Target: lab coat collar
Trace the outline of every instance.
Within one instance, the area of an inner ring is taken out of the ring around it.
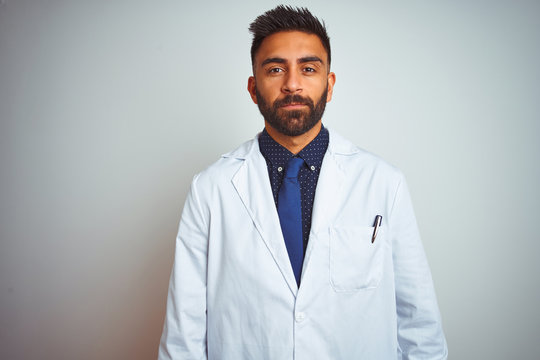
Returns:
[[[327,127],[329,131],[329,144],[327,152],[338,155],[352,155],[361,151],[358,147],[342,137],[331,129]],[[228,158],[245,159],[253,155],[253,153],[260,153],[257,140],[261,133],[259,133],[251,140],[246,142],[236,149],[228,153],[222,155],[222,157]]]

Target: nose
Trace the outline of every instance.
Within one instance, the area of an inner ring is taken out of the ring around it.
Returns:
[[[282,91],[285,93],[291,94],[299,92],[302,90],[301,77],[302,76],[295,71],[292,70],[287,72],[286,76],[284,78],[284,82],[282,87]]]

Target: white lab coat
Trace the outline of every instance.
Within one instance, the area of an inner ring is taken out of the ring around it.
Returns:
[[[159,359],[290,360],[345,359],[447,359],[447,349],[428,265],[420,239],[406,184],[400,172],[375,156],[362,150],[330,131],[330,142],[322,164],[314,201],[311,231],[304,261],[300,288],[298,289],[285,246],[271,189],[265,160],[259,150],[257,139],[247,142],[221,159],[194,178],[183,212],[176,244],[175,260],[171,277],[166,316],[159,352]],[[383,215],[382,226],[372,244],[373,223],[376,215]]]

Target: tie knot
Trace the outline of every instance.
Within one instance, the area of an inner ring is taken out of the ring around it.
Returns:
[[[299,171],[304,162],[303,158],[293,157],[289,159],[286,172],[285,177],[290,178],[297,178],[299,173]]]

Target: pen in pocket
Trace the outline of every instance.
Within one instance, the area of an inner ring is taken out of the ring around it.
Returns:
[[[376,215],[374,223],[374,229],[371,242],[374,243],[376,237],[380,226],[381,226],[382,220],[382,216],[380,215]]]

